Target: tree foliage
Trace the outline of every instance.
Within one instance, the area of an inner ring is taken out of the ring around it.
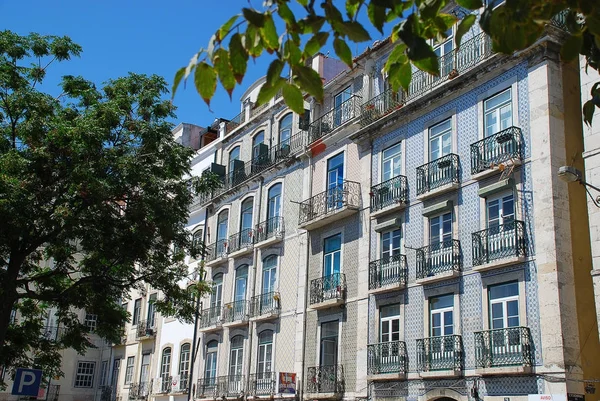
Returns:
[[[348,42],[358,43],[372,40],[368,31],[359,21],[360,16],[366,14],[371,25],[383,34],[387,27],[391,33],[389,40],[397,45],[385,66],[393,90],[408,89],[411,78],[411,65],[434,75],[439,75],[438,59],[431,46],[431,39],[443,40],[449,28],[458,23],[455,33],[456,48],[460,45],[461,38],[477,21],[476,16],[468,12],[483,9],[479,22],[483,30],[491,37],[494,51],[509,54],[532,45],[543,33],[546,26],[554,16],[560,15],[569,36],[560,55],[569,62],[582,54],[586,58],[587,66],[597,70],[600,64],[600,4],[594,0],[508,0],[496,7],[497,1],[489,1],[485,9],[482,0],[323,0],[266,0],[262,9],[243,8],[241,14],[233,16],[211,37],[207,46],[194,55],[187,66],[181,68],[176,74],[173,89],[173,96],[181,81],[193,74],[198,92],[208,105],[215,92],[217,79],[230,96],[236,84],[240,84],[245,72],[249,57],[256,58],[265,52],[276,55],[267,72],[267,81],[260,91],[259,104],[265,103],[279,91],[291,83],[281,75],[284,66],[288,65],[292,78],[292,85],[314,97],[319,102],[323,100],[323,87],[319,75],[305,63],[328,43],[332,43],[336,56],[349,66],[353,67],[353,55]],[[592,90],[592,99],[584,104],[584,119],[590,125],[595,107],[600,107],[600,89],[597,84]],[[284,99],[290,108],[299,113],[304,111],[297,101],[297,92],[287,88],[283,93]],[[459,18],[456,13],[445,12],[453,3],[467,12]]]
[[[185,230],[191,196],[188,182],[182,179],[188,172],[192,151],[174,142],[168,117],[173,117],[174,107],[164,96],[167,90],[163,77],[133,74],[110,81],[100,88],[81,77],[66,76],[61,79],[61,95],[54,97],[37,89],[53,64],[79,55],[83,49],[66,37],[32,35],[22,36],[4,30],[0,35],[0,367],[35,366],[43,368],[49,376],[60,373],[60,349],[71,347],[81,352],[91,345],[88,331],[76,314],[82,310],[98,316],[97,335],[117,343],[122,328],[128,317],[120,302],[128,291],[145,283],[164,294],[157,303],[158,310],[190,320],[196,310],[190,292],[206,290],[201,284],[189,290],[178,285],[189,277],[184,261],[184,249],[196,253]],[[57,324],[61,327],[57,336],[44,334],[45,318],[49,310],[56,311]],[[208,181],[193,182],[193,190],[202,191],[215,184]],[[13,311],[20,317],[16,322],[10,318]]]

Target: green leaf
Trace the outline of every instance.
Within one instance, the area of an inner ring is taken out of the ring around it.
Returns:
[[[263,27],[266,19],[266,15],[262,13],[260,13],[248,8],[243,8],[242,10],[244,18],[253,25],[257,26],[258,27]]]
[[[440,0],[428,0],[430,1],[425,1],[420,4],[419,9],[419,15],[425,20],[433,19],[437,16],[444,3]]]
[[[409,63],[407,59],[406,62],[401,64],[392,64],[389,69],[388,75],[388,79],[394,91],[397,91],[401,88],[408,90],[412,76],[412,70],[410,62]]]
[[[271,85],[267,82],[260,88],[259,93],[257,97],[257,104],[260,105],[268,103],[276,94],[286,82],[284,79],[280,78],[275,84],[276,85]]]
[[[405,53],[407,46],[404,44],[399,44],[394,47],[394,48],[388,57],[388,59],[386,63],[386,66],[398,63],[404,63],[407,61],[407,57]]]
[[[458,5],[471,10],[475,10],[480,8],[484,6],[481,0],[455,0]]]
[[[258,32],[258,28],[252,25],[249,25],[246,30],[245,37],[245,46],[250,56],[254,57],[258,57],[262,52],[263,48],[261,42],[260,36]]]
[[[215,92],[216,88],[217,79],[217,75],[215,71],[211,66],[204,62],[200,62],[196,67],[194,79],[195,85],[198,92],[205,102],[210,106],[210,101]]]
[[[383,26],[386,20],[386,9],[375,4],[375,3],[371,2],[367,8],[367,12],[369,19],[373,25],[379,32],[383,34]]]
[[[302,94],[300,90],[294,85],[287,83],[283,87],[283,97],[287,105],[295,112],[299,114],[304,113],[304,103]]]
[[[303,6],[304,7],[306,7],[308,4],[308,0],[297,0],[299,4]]]
[[[433,75],[438,76],[439,74],[439,64],[437,56],[431,56],[433,57],[418,59],[420,60],[413,60],[413,64],[418,68]]]
[[[352,68],[353,63],[352,54],[350,49],[344,40],[338,37],[334,39],[333,45],[336,55],[347,65]]]
[[[595,109],[595,104],[594,106],[593,100],[587,100],[583,106],[583,113],[584,121],[587,125],[591,127],[594,113]]]
[[[229,32],[229,31],[239,16],[240,15],[236,15],[232,17],[231,17],[226,23],[222,25],[218,32],[218,38],[220,41],[224,39]]]
[[[290,65],[295,65],[299,63],[301,59],[301,54],[300,50],[296,44],[293,40],[287,40],[284,45],[284,59],[288,61]]]
[[[363,26],[359,22],[351,21],[347,21],[342,24],[341,28],[343,33],[352,41],[357,43],[372,40],[369,34]]]
[[[315,55],[326,43],[329,36],[329,32],[318,32],[310,38],[307,42],[305,46],[304,52],[307,56],[311,57]]]
[[[346,0],[346,10],[347,14],[350,19],[353,19],[356,14],[361,3],[361,1],[359,0]]]
[[[309,67],[300,65],[293,67],[293,72],[295,80],[298,82],[300,88],[304,90],[314,97],[315,97],[318,102],[322,102],[324,97],[323,84],[320,76],[316,71]]]
[[[561,50],[561,58],[565,61],[571,61],[575,59],[579,54],[581,50],[583,42],[583,35],[571,35],[563,44]]]
[[[280,76],[284,66],[284,64],[281,60],[277,59],[275,59],[269,65],[266,77],[267,84],[271,85],[275,85],[277,82],[281,77]]]
[[[463,37],[473,25],[476,20],[476,15],[470,14],[463,19],[459,24],[456,30],[455,37],[455,47],[458,49],[460,46],[462,37]]]
[[[215,55],[213,63],[218,75],[220,81],[225,90],[227,91],[231,99],[232,92],[235,86],[235,81],[229,60],[229,54],[224,48],[220,48],[215,51]]]
[[[268,50],[274,50],[278,49],[279,45],[279,39],[273,19],[271,15],[267,15],[265,18],[264,25],[259,31],[261,36],[263,40],[264,47]]]
[[[279,2],[278,5],[278,9],[277,11],[280,17],[285,21],[288,26],[295,26],[296,24],[296,19],[293,13],[290,9],[285,2]]]
[[[175,95],[177,89],[185,73],[186,69],[186,67],[181,67],[176,73],[175,75],[173,84],[171,92],[172,94],[171,98],[173,99]]]
[[[299,21],[300,26],[303,34],[315,33],[319,32],[326,21],[325,17],[313,15],[308,15],[307,17]]]
[[[248,55],[245,48],[243,46],[241,41],[241,37],[239,33],[235,33],[231,38],[229,43],[230,61],[234,77],[239,85],[241,83],[246,71],[247,65]]]

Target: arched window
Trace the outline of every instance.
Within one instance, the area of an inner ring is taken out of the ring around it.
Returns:
[[[273,336],[273,330],[265,330],[259,333],[258,341],[259,339],[258,356],[258,364],[257,369],[258,379],[272,380],[271,376],[272,368],[272,358]]]
[[[238,244],[241,248],[252,243],[253,214],[253,198],[248,198],[243,201],[241,207],[240,230],[240,243]]]
[[[233,169],[234,161],[240,159],[240,148],[239,146],[235,146],[229,153],[229,171],[233,171]]]
[[[241,378],[243,366],[243,337],[240,335],[231,338],[230,349],[231,347],[229,374],[230,376],[229,380],[235,382],[243,380]]]
[[[262,290],[262,294],[266,296],[273,296],[273,292],[275,291],[276,287],[277,265],[278,261],[276,255],[271,255],[266,257],[263,261],[263,271]]]
[[[169,392],[171,383],[170,377],[170,373],[171,357],[172,351],[170,347],[163,349],[161,364],[161,369],[160,373],[161,377],[161,388],[162,392]]]
[[[203,228],[199,228],[193,233],[192,238],[192,253],[198,253],[201,251],[201,247],[203,239]]]
[[[225,253],[226,253],[226,248],[228,233],[228,221],[229,215],[228,210],[224,210],[217,216],[217,241],[215,249],[216,254],[212,256],[218,257]]]
[[[219,273],[213,277],[213,283],[211,297],[211,314],[213,310],[216,315],[220,314],[221,302],[222,292],[223,278],[223,274]]]
[[[293,117],[292,113],[289,113],[279,120],[279,144],[282,146],[289,145],[292,131],[292,125]]]
[[[189,381],[190,356],[190,343],[185,343],[181,345],[180,351],[179,364],[179,369],[178,373],[180,377],[180,389],[187,389]]]
[[[234,301],[245,301],[247,283],[248,273],[248,265],[242,265],[236,269]]]
[[[271,187],[268,192],[267,213],[267,218],[268,220],[272,218],[281,216],[281,200],[282,184],[276,184]]]
[[[217,365],[218,342],[215,340],[211,340],[213,341],[208,342],[206,349],[206,357],[205,372],[204,376],[205,380],[205,386],[210,387],[214,387],[216,379]]]
[[[252,142],[252,155],[254,160],[258,159],[261,154],[261,144],[264,144],[264,131],[261,131],[255,135]]]

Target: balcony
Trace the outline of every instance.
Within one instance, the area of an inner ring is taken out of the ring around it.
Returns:
[[[530,330],[528,327],[512,327],[510,328],[483,331],[474,333],[475,339],[475,355],[476,373],[484,375],[501,375],[531,373],[533,363],[532,342]]]
[[[461,270],[460,241],[451,239],[420,248],[416,250],[417,256],[416,283],[423,284],[438,281],[458,276]]]
[[[187,394],[189,390],[189,375],[187,374],[180,374],[182,375],[174,376],[172,378],[172,386],[171,393],[178,394]]]
[[[369,293],[380,293],[402,289],[406,286],[407,280],[407,266],[406,255],[400,254],[389,256],[369,263]]]
[[[345,391],[344,374],[342,365],[323,365],[325,366],[308,367],[307,371],[307,375],[305,383],[306,398],[311,399],[315,399],[336,398]]]
[[[459,175],[459,168],[460,164],[458,155],[454,154],[449,154],[444,156],[417,168],[417,198],[421,200],[435,196],[458,188],[460,182]]]
[[[476,232],[472,234],[473,270],[479,271],[483,271],[523,262],[527,253],[525,237],[525,222],[516,220],[505,224],[500,225]]]
[[[226,123],[226,132],[230,132],[239,126],[244,124],[245,122],[245,110],[241,110],[243,111],[237,115],[238,116],[233,117],[230,121]]]
[[[254,242],[254,229],[248,228],[230,236],[228,242],[228,251],[230,257],[237,257],[252,251],[253,246]]]
[[[463,369],[462,337],[459,335],[442,336],[417,339],[417,366],[421,377],[452,377],[460,375]]]
[[[299,214],[299,227],[309,230],[315,229],[326,225],[355,213],[359,210],[361,196],[359,183],[350,181],[344,181],[344,182],[314,196],[300,203]]]
[[[311,123],[308,127],[309,142],[312,143],[324,137],[339,128],[349,123],[360,115],[362,98],[359,96],[354,95],[337,107],[329,111]]]
[[[403,94],[400,92],[395,92],[389,88],[388,90],[370,99],[361,106],[361,115],[360,124],[364,127],[384,116],[402,107],[404,103]]]
[[[377,217],[384,214],[399,210],[405,207],[408,201],[408,186],[406,177],[401,175],[385,181],[371,188],[371,203],[370,205],[371,217]]]
[[[218,378],[220,393],[221,396],[230,397],[242,397],[245,390],[245,375],[230,375],[228,376],[223,376]]]
[[[147,400],[149,395],[152,384],[152,382],[139,382],[135,383],[131,383],[129,390],[129,394],[128,399],[131,400]]]
[[[199,326],[200,330],[205,331],[209,331],[213,330],[218,329],[222,326],[221,313],[222,315],[222,308],[219,306],[213,306],[200,312],[200,317]]]
[[[228,239],[221,239],[206,246],[206,250],[205,261],[207,266],[215,265],[222,262],[227,259],[228,249]]]
[[[282,240],[284,236],[285,230],[284,222],[284,218],[280,216],[276,216],[268,219],[256,225],[254,232],[255,238],[255,246],[260,248],[274,243]]]
[[[248,322],[250,309],[249,308],[250,302],[245,300],[240,300],[230,303],[226,304],[223,308],[222,315],[222,322],[223,326],[233,326],[246,324]]]
[[[472,144],[471,147],[471,173],[474,179],[480,179],[499,171],[511,165],[520,165],[522,160],[522,139],[521,129],[513,126],[492,135]]]
[[[136,330],[136,339],[148,339],[152,338],[156,335],[155,322],[143,320],[138,322]]]
[[[280,296],[279,292],[269,292],[267,293],[252,297],[250,313],[251,313],[251,320],[257,321],[268,320],[278,317],[280,313]]]
[[[156,394],[168,394],[172,392],[172,381],[173,377],[171,376],[166,376],[158,379],[159,381],[160,382],[156,383],[158,386]]]
[[[392,341],[388,342],[375,344],[369,344],[367,348],[367,370],[368,380],[403,380],[408,370],[408,363],[405,343],[402,341]]]
[[[324,309],[343,304],[345,300],[346,286],[345,274],[341,273],[336,273],[331,275],[312,280],[310,286],[310,308],[315,309]]]
[[[210,378],[204,378],[198,379],[196,389],[196,398],[206,399],[211,398],[209,399],[215,398],[219,396],[217,382],[217,377],[212,377]]]
[[[250,374],[250,394],[254,396],[269,396],[273,395],[277,392],[276,388],[277,378],[275,373],[271,372],[264,372],[260,373]]]

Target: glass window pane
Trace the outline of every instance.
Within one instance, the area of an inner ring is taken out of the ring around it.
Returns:
[[[453,300],[454,302],[454,294],[449,294],[447,295],[446,295],[435,297],[430,298],[430,306],[431,310],[439,309],[443,308],[452,307],[454,306]]]
[[[518,282],[512,282],[498,285],[490,286],[489,289],[490,295],[490,299],[495,299],[504,298],[512,296],[518,296]]]
[[[400,306],[399,304],[396,304],[392,305],[388,305],[381,307],[380,312],[381,317],[388,317],[399,316],[400,314]]]

